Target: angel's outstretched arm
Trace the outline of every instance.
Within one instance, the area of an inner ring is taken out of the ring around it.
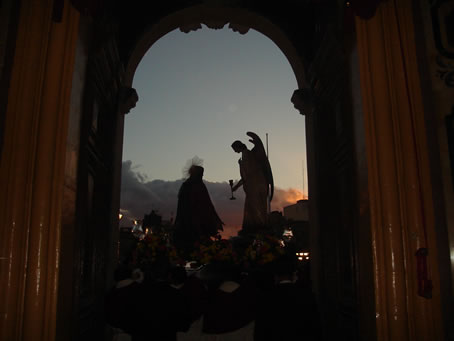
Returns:
[[[240,187],[243,185],[243,181],[241,178],[237,183],[237,184],[232,187],[232,191],[234,192],[235,191]]]

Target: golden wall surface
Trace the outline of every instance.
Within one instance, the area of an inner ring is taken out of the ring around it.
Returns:
[[[1,311],[0,340],[55,340],[56,311],[58,288],[62,200],[69,107],[73,72],[74,52],[78,29],[79,14],[66,1],[61,23],[52,20],[53,1],[23,1],[21,7],[5,122],[5,134],[0,166],[0,235],[1,251],[0,274],[0,307]]]

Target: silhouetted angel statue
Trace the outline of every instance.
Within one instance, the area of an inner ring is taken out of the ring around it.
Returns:
[[[178,249],[187,256],[192,250],[195,242],[218,235],[219,231],[223,229],[224,224],[219,217],[214,207],[207,189],[203,181],[204,168],[194,163],[201,162],[194,159],[186,172],[189,178],[182,183],[178,195],[178,201],[177,212],[175,221],[174,242]]]
[[[247,135],[252,138],[248,141],[253,142],[254,146],[251,150],[248,150],[245,144],[238,140],[233,142],[231,146],[235,152],[241,153],[241,158],[239,161],[241,180],[231,188],[233,192],[242,185],[246,196],[245,200],[242,230],[247,233],[252,233],[265,230],[267,223],[268,205],[272,199],[274,191],[274,185],[271,167],[262,142],[259,136],[252,132],[247,132]]]

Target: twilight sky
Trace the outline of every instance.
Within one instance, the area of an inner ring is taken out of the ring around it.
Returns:
[[[269,38],[252,29],[244,36],[227,29],[213,30],[203,27],[203,29],[186,34],[176,30],[169,33],[156,42],[148,51],[137,68],[133,83],[139,95],[137,106],[126,116],[123,152],[122,208],[131,211],[125,202],[134,203],[134,193],[123,187],[131,182],[124,178],[132,175],[141,185],[150,184],[155,180],[174,183],[183,177],[183,169],[189,160],[196,156],[202,159],[205,170],[204,179],[207,183],[222,183],[232,179],[239,179],[238,155],[229,147],[234,140],[242,140],[251,149],[253,145],[248,140],[247,131],[254,131],[261,137],[265,147],[267,132],[269,140],[269,157],[274,177],[275,186],[294,195],[304,190],[307,195],[307,182],[302,173],[307,174],[305,148],[305,120],[293,106],[290,100],[293,91],[297,88],[296,79],[286,58],[277,46]],[[227,184],[223,184],[220,194],[229,204],[230,191]],[[157,196],[148,199],[153,207],[165,214],[164,209],[159,207]]]

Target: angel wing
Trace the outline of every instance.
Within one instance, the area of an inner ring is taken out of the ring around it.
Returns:
[[[255,145],[254,146],[251,151],[256,155],[258,162],[259,162],[264,173],[269,187],[269,201],[271,202],[274,192],[274,184],[273,177],[270,164],[267,156],[262,142],[259,136],[253,132],[249,132],[245,133],[252,139],[248,140]]]

